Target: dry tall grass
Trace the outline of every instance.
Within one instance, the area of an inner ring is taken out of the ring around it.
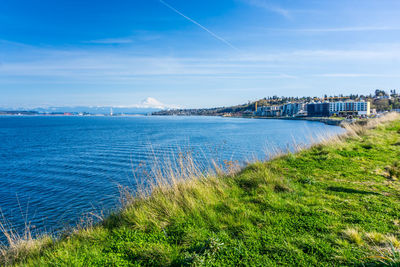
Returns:
[[[33,238],[31,228],[29,223],[25,223],[25,228],[21,236],[4,218],[0,222],[0,231],[5,237],[7,241],[7,244],[0,244],[0,266],[10,266],[14,264],[16,260],[21,261],[29,255],[35,254],[39,254],[41,250],[51,245],[53,241],[51,237],[47,235],[43,235],[35,238]]]
[[[347,136],[356,136],[365,133],[367,130],[375,128],[383,124],[396,120],[400,119],[400,114],[396,112],[392,112],[373,119],[367,119],[359,121],[357,121],[354,123],[344,123],[343,126],[346,130],[345,138]]]
[[[233,175],[240,170],[239,166],[234,162],[230,161],[225,161],[222,165],[212,161],[213,168],[207,170],[197,165],[192,154],[188,152],[186,153],[178,153],[177,157],[172,160],[154,160],[155,164],[147,178],[146,184],[139,180],[136,184],[139,186],[133,190],[128,187],[120,186],[120,201],[123,207],[122,211],[122,215],[129,219],[132,224],[139,228],[145,228],[155,226],[162,227],[167,224],[172,215],[187,213],[196,210],[200,210],[200,206],[217,200],[216,196],[223,192],[222,188],[223,184],[220,178],[225,175]]]
[[[346,122],[342,123],[342,127],[345,129],[345,133],[340,135],[330,136],[326,136],[322,135],[317,138],[321,141],[314,145],[326,145],[338,143],[345,141],[347,138],[354,137],[356,138],[366,133],[367,131],[396,120],[400,120],[400,114],[396,112],[392,112],[381,116],[381,117],[370,119],[365,119],[351,123]]]

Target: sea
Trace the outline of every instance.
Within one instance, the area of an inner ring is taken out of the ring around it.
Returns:
[[[223,166],[227,162],[233,162],[242,166],[255,160],[265,160],[278,151],[294,151],[298,145],[309,145],[320,138],[339,134],[345,132],[342,128],[309,121],[292,120],[228,118],[218,117],[141,116],[111,117],[98,116],[0,116],[0,220],[3,225],[21,235],[28,224],[33,234],[46,233],[57,234],[77,225],[89,215],[104,216],[120,207],[120,186],[128,187],[134,193],[139,183],[142,186],[153,179],[151,169],[168,166],[182,154],[189,155],[203,172],[210,171],[215,164]],[[1,236],[0,241],[6,240]]]

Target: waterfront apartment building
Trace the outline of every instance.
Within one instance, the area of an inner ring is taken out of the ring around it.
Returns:
[[[255,114],[259,116],[273,117],[286,116],[296,116],[300,114],[304,117],[306,104],[302,103],[288,103],[283,105],[282,105],[258,107],[256,112]]]
[[[350,102],[334,102],[330,103],[329,110],[329,112],[332,116],[333,114],[340,115],[370,115],[370,102],[366,102],[362,101],[358,102],[348,101]]]
[[[327,102],[313,103],[307,104],[307,111],[309,117],[326,117],[334,115],[344,116],[351,115],[359,116],[362,115],[370,115],[370,103],[362,101],[357,102],[353,101],[348,101],[344,102],[340,101],[341,102]]]
[[[305,104],[303,103],[288,103],[282,106],[281,107],[281,116],[294,116],[300,113],[300,112],[305,110]]]
[[[259,107],[257,110],[256,114],[259,116],[274,117],[281,116],[281,107],[279,106],[265,106],[263,107]]]
[[[331,114],[329,114],[330,107],[329,102],[319,102],[317,103],[309,103],[306,108],[307,110],[307,116],[310,117],[327,117]]]

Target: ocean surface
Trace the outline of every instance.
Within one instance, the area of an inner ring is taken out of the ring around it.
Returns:
[[[268,153],[279,148],[285,150],[294,148],[293,144],[307,144],[318,139],[320,135],[331,135],[342,133],[344,129],[315,122],[283,120],[247,119],[212,117],[83,117],[0,116],[0,197],[1,221],[21,233],[26,223],[30,224],[33,232],[56,232],[64,228],[75,224],[88,212],[98,213],[111,210],[118,207],[119,200],[118,185],[130,186],[134,190],[138,180],[145,181],[150,178],[148,171],[156,162],[171,161],[179,153],[190,153],[201,168],[208,169],[212,159],[220,163],[224,161],[237,161],[242,164],[256,158],[263,160]]]

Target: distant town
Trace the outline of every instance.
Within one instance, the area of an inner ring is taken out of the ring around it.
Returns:
[[[266,98],[245,104],[236,106],[205,109],[186,109],[164,110],[152,113],[154,115],[190,115],[213,116],[238,117],[300,118],[305,117],[330,117],[345,118],[366,117],[389,111],[395,111],[400,112],[400,94],[394,90],[387,92],[383,90],[376,90],[374,94],[366,95],[350,95],[346,96],[342,95],[335,96],[313,97],[281,97],[275,96]]]
[[[268,97],[255,101],[250,101],[246,104],[234,106],[226,107],[195,109],[166,109],[162,110],[148,109],[114,109],[111,107],[105,107],[93,109],[90,112],[80,111],[76,108],[71,110],[71,108],[55,108],[51,111],[42,109],[34,110],[0,110],[0,115],[6,115],[27,116],[31,115],[68,116],[124,116],[147,115],[163,116],[167,115],[188,116],[213,116],[236,117],[277,118],[291,118],[295,119],[308,118],[358,118],[374,116],[378,114],[390,111],[400,112],[400,94],[395,90],[386,91],[377,89],[374,94],[366,95],[345,95],[316,97],[280,97],[276,96]]]

